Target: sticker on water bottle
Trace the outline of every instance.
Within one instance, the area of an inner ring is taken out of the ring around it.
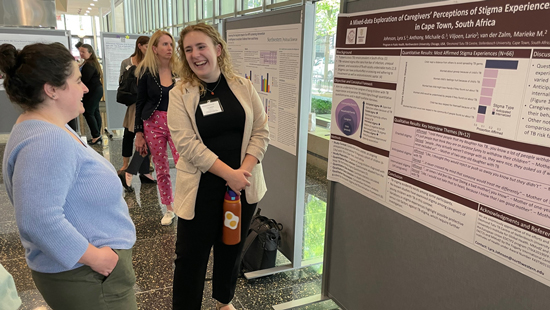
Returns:
[[[226,211],[225,214],[225,218],[224,225],[229,228],[233,230],[235,230],[236,229],[238,225],[239,219],[235,214],[230,211]]]

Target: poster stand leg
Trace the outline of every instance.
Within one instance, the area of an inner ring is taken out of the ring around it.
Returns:
[[[244,273],[245,278],[248,280],[254,279],[271,275],[283,272],[290,271],[306,267],[317,265],[323,263],[322,257],[317,259],[315,259],[304,261],[298,266],[291,264],[282,265],[271,268],[265,269]]]

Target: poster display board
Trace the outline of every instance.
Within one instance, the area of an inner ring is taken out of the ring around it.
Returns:
[[[550,17],[550,2],[529,2],[521,0],[486,1],[340,15],[338,20],[331,136],[329,152],[328,178],[386,206],[484,255],[545,284],[550,285],[550,37],[548,21]]]
[[[21,49],[30,44],[37,43],[45,43],[47,44],[57,42],[62,44],[68,48],[69,46],[69,42],[70,32],[63,30],[41,29],[23,28],[14,28],[0,27],[0,44],[8,43],[14,45],[17,49]],[[21,109],[17,107],[9,100],[4,88],[4,74],[0,71],[0,134],[9,133],[15,123],[21,112]]]
[[[119,82],[120,65],[122,61],[126,59],[134,52],[135,48],[136,38],[132,38],[128,35],[118,35],[115,37],[106,37],[103,39],[104,49],[104,67],[106,87],[107,90],[117,90]]]
[[[116,91],[118,87],[120,68],[122,61],[130,57],[134,53],[136,40],[140,35],[136,34],[118,33],[111,33],[103,32],[100,37],[102,49],[104,53],[103,64],[103,78],[105,89],[104,97],[106,106],[107,118],[105,123],[108,129],[123,129],[123,122],[127,108],[125,105],[121,104],[116,101]]]
[[[20,33],[4,33],[0,29],[0,44],[12,44],[17,50],[23,49],[27,45],[35,43],[43,43],[47,44],[57,42],[62,44],[68,48],[68,40],[67,35],[63,32],[57,32],[62,34],[62,36],[58,35],[42,35],[38,34],[39,32],[35,34],[27,34],[23,35]],[[0,72],[0,91],[4,91],[3,81],[4,77],[2,72]]]
[[[242,76],[250,80],[261,98],[269,120],[270,138],[270,144],[296,156],[298,114],[300,98],[300,84],[301,36],[301,24],[284,25],[254,28],[227,30],[227,43],[233,62],[234,69]]]

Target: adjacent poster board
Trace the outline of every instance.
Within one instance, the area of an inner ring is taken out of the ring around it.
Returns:
[[[120,65],[122,61],[130,57],[130,56],[134,51],[137,38],[133,38],[128,35],[118,35],[114,37],[107,37],[103,38],[104,49],[105,53],[104,62],[106,90],[117,90],[119,82]]]
[[[550,169],[550,96],[547,79],[550,71],[550,28],[545,21],[550,18],[550,2],[511,1],[448,2],[374,11],[364,11],[358,8],[382,8],[393,5],[414,3],[410,1],[347,3],[350,14],[340,14],[337,33],[331,137],[329,155],[328,178],[333,181],[329,201],[327,281],[324,291],[344,308],[357,310],[359,306],[389,309],[415,308],[476,309],[544,309],[550,299],[524,300],[550,292]],[[376,290],[361,295],[358,287]],[[389,296],[402,296],[401,300],[390,300]],[[469,296],[469,290],[477,292],[477,296]]]
[[[13,45],[18,49],[22,49],[24,46],[35,43],[50,43],[59,42],[68,48],[69,44],[70,32],[63,30],[37,29],[17,28],[4,28],[0,27],[0,44],[8,43]],[[0,71],[0,112],[0,133],[9,133],[14,125],[17,118],[20,115],[21,111],[17,110],[13,104],[9,100],[5,92],[3,84],[3,73]]]
[[[270,144],[291,154],[296,155],[300,86],[300,82],[301,36],[302,24],[289,24],[287,25],[229,30],[227,32],[227,40],[228,48],[232,57],[234,67],[238,74],[250,80],[260,96],[269,119],[270,139]]]
[[[123,129],[122,125],[127,107],[124,105],[116,102],[116,91],[118,86],[121,62],[129,57],[134,52],[136,40],[140,35],[136,34],[116,33],[101,33],[101,43],[104,54],[103,63],[103,77],[105,88],[105,94],[104,96],[106,105],[107,117],[106,124],[108,129]]]
[[[302,73],[312,71],[312,60],[302,55],[313,55],[314,17],[315,12],[313,3],[307,2],[302,6],[225,20],[224,26],[226,40],[236,71],[242,76],[250,79],[264,103],[264,107],[268,115],[271,141],[262,163],[268,191],[258,206],[261,210],[261,214],[274,219],[284,226],[280,251],[290,260],[291,264],[244,274],[249,279],[297,268],[303,266],[302,257],[305,181],[307,150],[307,125],[311,99],[311,77]]]

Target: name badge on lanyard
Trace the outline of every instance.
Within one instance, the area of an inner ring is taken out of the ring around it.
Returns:
[[[214,98],[214,99],[207,100],[206,102],[199,102],[199,106],[202,112],[203,116],[207,116],[223,112],[223,108],[218,98]]]

